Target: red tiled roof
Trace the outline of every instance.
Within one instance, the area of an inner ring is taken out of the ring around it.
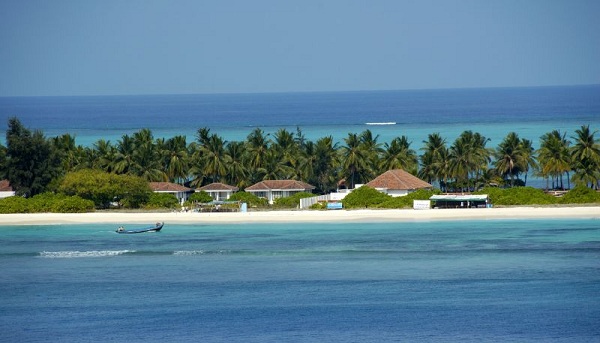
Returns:
[[[222,183],[215,182],[202,187],[198,188],[199,190],[208,191],[237,191],[240,189],[237,187],[233,186]]]
[[[0,180],[0,191],[7,192],[12,192],[13,190],[8,180],[4,179],[5,180]]]
[[[185,187],[181,185],[175,183],[165,182],[150,182],[150,187],[152,191],[157,192],[189,192],[193,191],[193,189]]]
[[[368,183],[366,185],[372,188],[394,190],[409,190],[427,188],[433,188],[432,185],[424,181],[401,169],[396,169],[387,171]]]
[[[251,186],[246,188],[246,191],[252,191],[275,190],[311,190],[316,187],[301,181],[291,180],[263,180]]]

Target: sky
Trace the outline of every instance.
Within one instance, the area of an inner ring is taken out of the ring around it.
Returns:
[[[33,96],[294,92],[499,87],[600,84],[600,0],[414,0],[300,0],[296,1],[260,0],[0,0],[0,96]]]

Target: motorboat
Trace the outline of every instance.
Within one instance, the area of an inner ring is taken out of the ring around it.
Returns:
[[[154,225],[154,226],[145,228],[128,230],[126,229],[122,226],[117,229],[116,232],[120,234],[133,234],[138,233],[155,232],[159,232],[163,227],[165,222],[161,223],[160,222]]]

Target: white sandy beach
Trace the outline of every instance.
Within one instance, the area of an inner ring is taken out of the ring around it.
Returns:
[[[25,214],[0,214],[0,225],[34,225],[57,224],[91,224],[98,223],[121,224],[135,223],[146,224],[158,222],[181,224],[210,223],[232,224],[255,223],[310,222],[346,222],[411,221],[456,220],[515,219],[545,219],[560,218],[564,219],[573,218],[579,219],[590,218],[600,220],[600,206],[590,206],[586,207],[521,207],[470,209],[450,209],[416,210],[411,209],[395,210],[345,210],[323,211],[253,211],[245,213],[215,213],[173,212],[169,213],[131,212],[98,212],[78,214],[45,213]]]

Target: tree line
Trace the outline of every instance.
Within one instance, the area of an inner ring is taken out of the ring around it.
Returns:
[[[488,146],[490,140],[477,132],[465,131],[450,144],[440,133],[429,134],[417,151],[405,135],[383,143],[369,129],[359,133],[351,133],[341,142],[335,142],[331,135],[313,141],[306,138],[300,128],[293,132],[283,128],[271,135],[258,128],[253,129],[243,141],[227,141],[206,127],[198,129],[193,141],[188,142],[186,136],[175,136],[169,139],[155,138],[150,129],[142,129],[130,135],[125,135],[114,143],[100,139],[90,147],[76,145],[74,136],[69,134],[48,138],[39,130],[32,131],[22,125],[18,118],[9,118],[5,146],[0,145],[0,177],[7,179],[18,195],[31,196],[55,189],[67,173],[90,169],[103,171],[111,174],[136,176],[148,181],[167,181],[197,187],[213,182],[223,182],[243,189],[259,181],[269,179],[293,179],[305,181],[315,186],[318,193],[327,193],[343,185],[353,189],[355,184],[366,183],[385,171],[392,169],[403,169],[437,186],[443,191],[470,191],[489,185],[508,187],[526,185],[528,175],[533,174],[547,180],[547,188],[560,189],[570,188],[572,183],[596,189],[600,186],[600,142],[594,137],[597,132],[584,125],[570,136],[557,130],[544,134],[536,150],[531,141],[511,132],[494,148]]]

